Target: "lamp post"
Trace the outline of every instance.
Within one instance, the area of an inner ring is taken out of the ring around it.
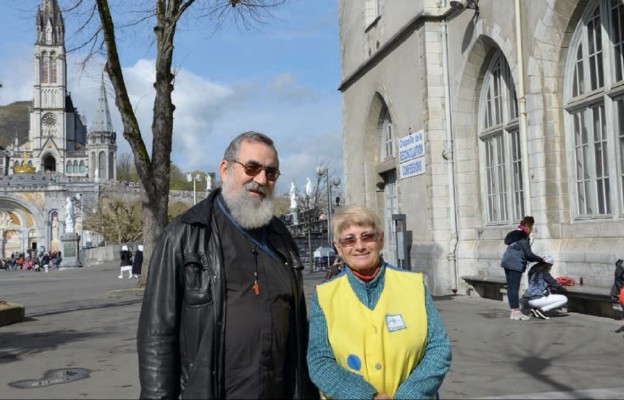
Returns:
[[[338,188],[341,183],[341,179],[339,178],[333,178],[331,181],[332,185],[334,188]]]
[[[326,216],[327,224],[327,238],[330,248],[331,246],[331,236],[330,223],[331,219],[330,212],[331,210],[330,193],[329,172],[326,166],[321,165],[316,168],[317,175],[321,178],[324,177],[326,178],[327,197],[328,201],[327,206],[327,218]]]
[[[332,209],[331,204],[332,192],[329,179],[329,172],[327,172],[327,177],[328,183],[327,181],[328,203],[328,215],[327,219],[328,223],[328,239],[330,243],[330,248],[332,244],[332,239],[330,223],[331,219],[330,218]],[[333,178],[331,181],[331,185],[335,187],[338,187],[342,181],[338,178]]]
[[[327,167],[321,165],[316,168],[317,175],[322,178],[324,176],[326,179],[327,201],[327,215],[326,219],[327,223],[327,237],[329,248],[332,248],[331,220],[331,189],[329,175],[329,171]],[[327,258],[327,267],[330,268],[330,255],[328,249]],[[340,183],[338,179],[338,184]]]
[[[187,174],[187,182],[189,182],[193,181],[193,190],[194,206],[196,203],[196,182],[201,181],[201,175],[198,174],[194,176],[191,175],[193,174]]]

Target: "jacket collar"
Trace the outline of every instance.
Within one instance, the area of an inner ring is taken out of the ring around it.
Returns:
[[[209,225],[211,220],[212,209],[216,196],[221,193],[221,188],[218,188],[212,191],[211,191],[208,197],[192,207],[180,217],[183,223],[190,224]]]

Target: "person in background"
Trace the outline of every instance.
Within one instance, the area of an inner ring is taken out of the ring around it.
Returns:
[[[331,221],[334,244],[346,269],[331,280],[318,285],[310,303],[310,331],[307,357],[311,380],[327,398],[355,399],[431,399],[435,397],[451,364],[451,348],[448,336],[421,274],[399,269],[384,262],[380,254],[384,244],[384,233],[380,219],[371,209],[360,205],[349,205],[338,210]]]
[[[272,139],[261,133],[249,131],[239,135],[229,144],[218,167],[223,187],[211,191],[208,197],[172,221],[158,239],[151,257],[137,335],[140,385],[140,398],[255,399],[317,399],[320,395],[309,378],[305,358],[308,334],[307,316],[302,277],[303,265],[300,260],[297,245],[284,224],[274,216],[274,190],[280,173],[278,155]]]
[[[143,245],[139,244],[133,258],[132,265],[132,277],[137,279],[140,277],[142,269],[143,257]]]
[[[53,251],[51,257],[51,265],[52,269],[57,270],[58,268],[58,255],[56,251]]]
[[[513,320],[527,320],[531,318],[521,312],[520,308],[519,289],[523,273],[526,270],[527,262],[543,262],[543,258],[534,254],[531,249],[531,245],[529,241],[529,237],[532,231],[535,222],[533,216],[525,216],[515,230],[509,232],[505,237],[504,242],[507,246],[502,258],[501,266],[504,270],[507,284],[507,295],[510,308],[510,318]]]
[[[624,269],[623,264],[624,260],[618,259],[615,264],[616,266],[614,272],[614,281],[610,292],[611,298],[613,303],[618,304],[623,317],[624,317]]]
[[[343,263],[340,257],[338,256],[337,256],[332,264],[328,269],[324,277],[324,280],[328,280],[337,275],[342,271],[343,267]]]
[[[120,275],[117,277],[122,280],[124,276],[124,272],[128,272],[128,279],[132,279],[132,255],[127,245],[123,245],[120,254]]]
[[[565,306],[568,301],[567,297],[561,293],[566,293],[567,289],[560,285],[550,273],[554,261],[551,255],[547,255],[543,257],[543,261],[536,264],[531,267],[528,273],[529,285],[523,296],[523,297],[531,308],[531,311],[534,317],[542,319],[549,319],[547,313],[551,310]],[[553,291],[558,293],[552,293]]]
[[[45,251],[41,257],[41,265],[43,266],[45,273],[48,273],[50,266],[50,260],[51,260],[49,252]]]

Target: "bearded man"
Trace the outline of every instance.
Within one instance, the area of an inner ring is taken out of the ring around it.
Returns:
[[[229,145],[219,166],[222,188],[212,191],[207,198],[178,217],[166,228],[156,244],[151,260],[139,322],[137,337],[141,398],[263,399],[272,398],[318,398],[319,394],[309,379],[305,357],[308,339],[307,317],[301,272],[303,268],[295,242],[282,222],[274,216],[273,190],[280,174],[278,155],[271,139],[262,133],[246,132],[236,137]]]

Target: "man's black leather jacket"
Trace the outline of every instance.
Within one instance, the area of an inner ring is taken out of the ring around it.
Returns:
[[[209,197],[175,219],[165,230],[157,242],[152,254],[139,322],[137,338],[141,391],[140,398],[198,398],[207,399],[223,397],[223,371],[225,292],[220,237],[212,212],[215,198],[221,190],[214,190]],[[289,359],[288,365],[292,366],[290,384],[284,393],[292,393],[295,398],[318,398],[318,393],[309,379],[305,357],[308,337],[307,320],[301,273],[302,265],[294,242],[285,226],[274,217],[270,228],[276,230],[282,240],[276,251],[286,260],[287,267],[292,268],[292,283],[296,321],[293,322],[296,340],[291,341],[296,348],[289,352],[294,359]]]

